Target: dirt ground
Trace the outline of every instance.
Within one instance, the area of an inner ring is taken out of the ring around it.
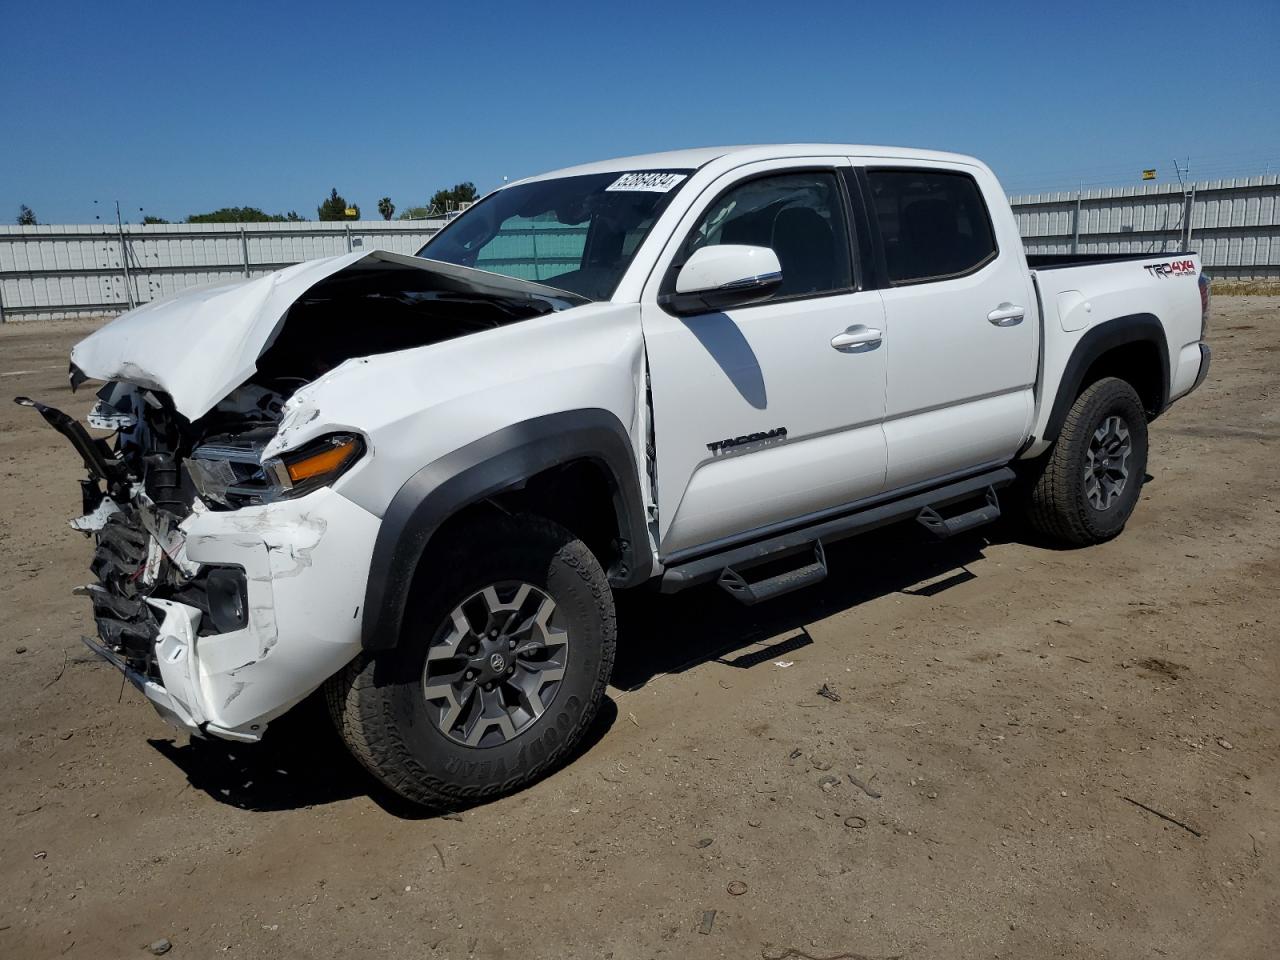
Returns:
[[[87,602],[69,591],[88,579],[89,545],[64,522],[78,511],[77,457],[32,411],[0,403],[0,957],[145,957],[148,944],[167,937],[174,957],[849,958],[1262,958],[1280,954],[1280,649],[1280,299],[1217,297],[1208,383],[1152,426],[1149,482],[1134,520],[1115,542],[1075,552],[1021,544],[1003,529],[934,545],[908,525],[832,549],[833,574],[824,585],[759,608],[740,608],[713,586],[671,598],[623,598],[617,683],[590,744],[568,768],[527,791],[450,818],[423,817],[379,792],[348,758],[310,702],[275,725],[263,745],[189,744],[79,643],[92,626]],[[26,324],[0,329],[0,392],[35,395],[81,415],[91,399],[66,390],[66,353],[86,324]]]

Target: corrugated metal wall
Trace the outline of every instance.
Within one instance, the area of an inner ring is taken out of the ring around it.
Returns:
[[[1207,272],[1214,277],[1250,279],[1280,278],[1280,175],[1198,182],[1190,198],[1185,197],[1181,185],[1155,185],[1082,191],[1077,202],[1076,192],[1018,196],[1010,198],[1028,253],[1155,253],[1180,251],[1187,232],[1187,249],[1200,253]],[[1078,241],[1076,234],[1077,206],[1080,212]]]
[[[491,270],[533,281],[539,281],[579,268],[586,244],[587,227],[563,224],[553,218],[516,218],[505,222],[495,238],[484,246],[475,264],[478,268]]]
[[[0,312],[6,320],[63,318],[68,316],[109,315],[128,309],[130,290],[136,303],[143,303],[189,287],[267,273],[297,262],[364,249],[383,249],[412,255],[440,228],[444,221],[355,221],[223,224],[126,225],[122,237],[114,225],[38,226],[0,226]],[[123,266],[126,249],[128,256],[128,279]]]
[[[444,221],[362,221],[347,223],[200,224],[125,226],[123,243],[114,225],[0,227],[0,318],[8,320],[115,314],[128,308],[130,290],[139,304],[194,285],[262,274],[303,260],[374,248],[413,254]],[[1180,186],[1167,184],[1083,191],[1033,195],[1010,198],[1029,253],[1178,252],[1189,227],[1189,249],[1200,253],[1210,275],[1221,278],[1280,278],[1280,175],[1195,183],[1193,198],[1185,199]],[[545,277],[575,266],[584,239],[583,232],[531,221],[510,227],[480,265],[498,266],[512,259],[531,259],[535,243],[539,261],[532,272]],[[124,270],[125,249],[129,251],[129,277]]]

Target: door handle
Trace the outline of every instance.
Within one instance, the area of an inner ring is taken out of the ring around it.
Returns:
[[[1015,326],[1023,321],[1025,314],[1025,308],[1008,302],[1003,302],[987,315],[987,319],[995,326],[1004,327]]]
[[[859,324],[850,327],[830,340],[831,346],[835,349],[848,352],[855,352],[857,348],[874,349],[882,342],[883,334],[881,330]]]

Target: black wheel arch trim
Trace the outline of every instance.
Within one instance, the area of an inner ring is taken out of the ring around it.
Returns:
[[[1064,369],[1042,439],[1052,442],[1057,439],[1068,412],[1080,392],[1085,375],[1095,362],[1111,350],[1139,342],[1149,342],[1155,346],[1159,357],[1159,373],[1160,393],[1158,407],[1147,411],[1152,420],[1168,406],[1170,387],[1170,363],[1168,346],[1163,325],[1156,316],[1146,313],[1118,317],[1099,324],[1087,331],[1074,348]]]
[[[652,560],[637,467],[629,436],[618,417],[606,410],[591,408],[566,411],[528,419],[493,432],[421,468],[401,486],[386,510],[375,541],[363,610],[362,643],[366,650],[389,649],[399,643],[405,606],[419,564],[439,526],[460,510],[513,488],[546,469],[586,459],[599,465],[608,477],[618,526],[619,558],[607,572],[613,587],[635,586],[652,576]]]

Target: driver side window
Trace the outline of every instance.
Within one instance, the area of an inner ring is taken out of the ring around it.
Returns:
[[[739,244],[773,248],[782,267],[783,282],[770,301],[852,290],[852,269],[844,202],[834,173],[815,171],[762,176],[738,185],[716,199],[683,245],[680,263],[701,247],[728,244]]]

